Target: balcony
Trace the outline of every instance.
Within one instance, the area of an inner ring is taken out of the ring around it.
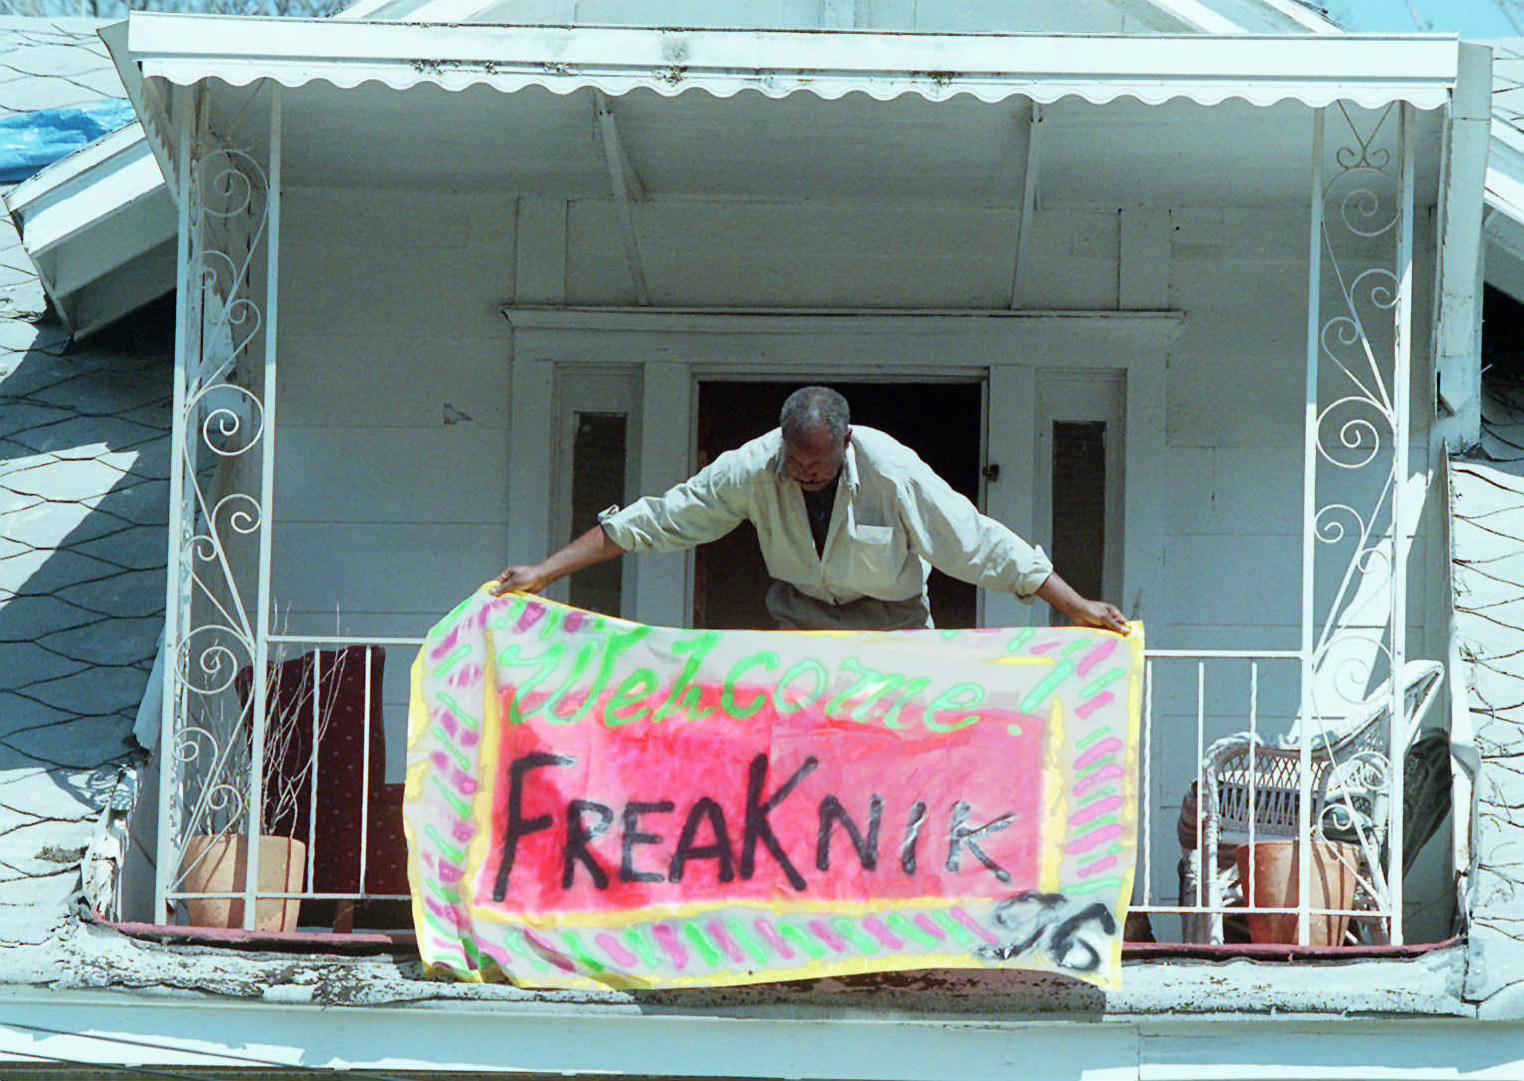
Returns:
[[[1131,954],[1264,955],[1266,934],[1276,955],[1380,954],[1411,940],[1448,938],[1449,852],[1440,844],[1415,868],[1415,855],[1443,824],[1449,809],[1448,742],[1428,731],[1443,669],[1431,662],[1410,662],[1398,704],[1386,679],[1352,702],[1334,681],[1312,693],[1323,722],[1304,740],[1297,725],[1303,660],[1296,651],[1157,650],[1146,651],[1142,714],[1137,877],[1128,932],[1138,940]],[[406,706],[387,695],[422,639],[301,636],[272,636],[272,656],[282,657],[259,696],[267,720],[256,723],[256,690],[247,667],[205,702],[200,722],[182,736],[180,754],[166,758],[167,791],[180,794],[160,807],[162,890],[174,924],[221,926],[257,938],[345,934],[406,944],[412,925],[396,772]],[[1279,846],[1309,860],[1310,890],[1293,878],[1282,902],[1250,903],[1260,870],[1241,883],[1235,853]],[[247,873],[249,807],[260,807],[258,832],[296,840],[292,854],[260,848],[257,883]],[[1198,852],[1218,852],[1215,873],[1203,873]],[[1297,828],[1305,820],[1321,824],[1315,833]],[[225,850],[216,837],[239,839]]]

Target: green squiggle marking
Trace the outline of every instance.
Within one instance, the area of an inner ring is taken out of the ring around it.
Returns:
[[[571,954],[589,970],[595,973],[600,973],[604,971],[604,966],[594,958],[582,942],[580,937],[576,932],[564,929],[561,933],[563,941]]]
[[[725,921],[725,926],[751,957],[759,964],[765,964],[770,956],[746,929],[739,919],[730,918]]]
[[[1054,691],[1073,673],[1075,666],[1071,660],[1062,660],[1022,701],[1019,707],[1021,712],[1030,713],[1050,694]]]
[[[434,693],[466,727],[474,730],[480,728],[480,719],[472,715],[457,703],[450,695],[439,689],[435,689]]]
[[[970,945],[973,941],[972,935],[946,912],[941,910],[936,910],[931,913],[933,920],[951,934],[954,939],[961,945]]]
[[[1070,894],[1084,894],[1107,888],[1115,888],[1121,886],[1121,879],[1114,876],[1086,883],[1066,885],[1063,892]]]
[[[872,954],[878,952],[879,944],[874,940],[862,934],[853,921],[844,916],[840,916],[831,921],[831,926],[863,954]]]
[[[462,770],[469,773],[473,771],[473,763],[457,748],[453,744],[451,737],[438,725],[433,725],[430,730],[431,734],[436,736],[444,751],[450,755]]]
[[[437,678],[450,668],[463,657],[470,655],[470,644],[462,644],[435,666],[431,671],[431,675]]]
[[[1035,628],[1029,627],[1020,630],[1007,642],[1006,650],[1011,653],[1017,652],[1029,642],[1037,633]]]
[[[1080,690],[1081,698],[1089,698],[1111,683],[1122,677],[1125,672],[1119,667],[1112,669]]]
[[[1071,643],[1063,652],[1063,656],[1068,656],[1087,648],[1092,644],[1089,640],[1080,638]]]
[[[1076,802],[1078,806],[1083,806],[1093,802],[1105,796],[1116,794],[1117,788],[1113,785],[1108,785],[1089,793],[1077,799]]]
[[[887,917],[886,924],[894,931],[903,937],[911,939],[926,947],[933,947],[937,946],[937,940],[923,932],[907,919],[900,912],[894,912]]]
[[[1110,729],[1108,725],[1091,732],[1076,742],[1076,749],[1082,750],[1109,733]]]
[[[817,943],[811,936],[807,936],[796,927],[779,919],[777,925],[780,937],[807,953],[813,959],[820,959],[825,953],[824,947]]]
[[[440,795],[462,819],[469,819],[471,815],[471,809],[469,804],[462,800],[435,774],[431,774],[429,779]]]
[[[449,860],[456,863],[464,863],[466,856],[465,850],[450,844],[439,834],[432,824],[424,825],[424,832],[434,843],[438,845]]]
[[[654,951],[648,938],[634,927],[627,927],[624,936],[625,943],[640,957],[643,963],[648,969],[655,970],[658,964]]]
[[[688,920],[684,925],[684,934],[710,967],[717,967],[720,957],[696,923]]]
[[[482,969],[484,957],[474,940],[468,937],[462,940],[462,946],[465,952],[466,960],[470,966],[478,971]]]

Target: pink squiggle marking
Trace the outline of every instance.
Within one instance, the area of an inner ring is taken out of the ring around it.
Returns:
[[[946,938],[944,930],[933,921],[927,913],[918,913],[914,918],[915,925],[920,929],[937,940],[942,940]]]
[[[889,930],[885,924],[876,916],[870,916],[862,921],[862,926],[872,934],[888,948],[896,950],[903,948],[904,944],[903,940]]]
[[[526,942],[533,946],[543,958],[564,971],[570,972],[574,970],[575,966],[573,962],[547,943],[542,940],[532,931],[525,930],[524,935]]]
[[[988,943],[993,945],[999,944],[999,939],[994,936],[976,921],[961,907],[955,907],[950,910],[950,914],[966,927],[981,937]]]
[[[483,674],[481,666],[473,663],[452,670],[446,679],[449,684],[456,687],[470,686],[480,682]]]
[[[1116,738],[1109,738],[1089,749],[1074,762],[1073,768],[1077,770],[1084,768],[1123,749],[1123,742]]]
[[[460,626],[451,629],[449,633],[430,651],[431,658],[435,660],[441,659],[453,649],[459,640]]]
[[[574,632],[580,628],[585,618],[582,613],[575,611],[569,611],[564,615],[563,620],[562,629],[568,632]]]
[[[1082,795],[1088,790],[1108,780],[1124,776],[1124,772],[1120,766],[1113,764],[1104,767],[1076,782],[1073,788],[1073,795],[1078,796]]]
[[[846,942],[820,920],[811,920],[808,926],[811,932],[829,947],[837,952],[843,952],[846,947]]]
[[[534,626],[545,615],[545,609],[543,605],[536,602],[527,603],[514,628],[514,633],[522,634]]]
[[[510,953],[488,942],[478,941],[477,946],[478,950],[492,961],[505,973],[513,971],[516,966],[515,960]]]
[[[658,943],[671,957],[674,967],[681,972],[687,965],[688,955],[686,948],[682,945],[673,929],[668,924],[656,924],[652,930],[653,935]]]
[[[1038,643],[1030,647],[1027,651],[1031,654],[1042,654],[1050,651],[1055,648],[1060,644],[1060,640],[1055,639]]]
[[[1113,695],[1111,691],[1105,691],[1095,697],[1081,704],[1075,711],[1076,715],[1087,720],[1091,713],[1113,702]]]
[[[1123,833],[1125,828],[1119,824],[1098,828],[1066,846],[1065,851],[1072,854],[1087,851]]]
[[[454,909],[430,898],[424,897],[425,905],[430,911],[458,929],[461,929],[461,917]]]
[[[611,934],[604,933],[597,936],[595,940],[597,944],[615,964],[631,969],[638,961],[636,955],[626,949],[617,942]]]
[[[476,832],[474,824],[465,821],[461,821],[456,823],[452,830],[452,835],[458,840],[463,841],[469,841],[474,837]]]
[[[780,936],[771,922],[763,918],[758,918],[755,922],[755,927],[758,933],[771,948],[784,960],[791,960],[795,955],[793,949]]]
[[[1083,677],[1097,664],[1108,657],[1116,647],[1117,639],[1112,638],[1107,640],[1085,655],[1080,662],[1076,669],[1077,675]]]
[[[437,876],[441,884],[447,885],[459,882],[464,876],[464,868],[456,864],[450,863],[441,863],[437,870]]]
[[[1109,856],[1102,859],[1086,865],[1078,870],[1077,874],[1081,877],[1086,877],[1111,868],[1116,865],[1118,861],[1116,857]]]
[[[712,938],[730,958],[733,962],[740,963],[746,959],[744,953],[719,920],[711,920],[704,928]]]
[[[1069,818],[1069,825],[1077,826],[1123,805],[1125,801],[1122,797],[1116,796],[1098,802],[1078,812]]]

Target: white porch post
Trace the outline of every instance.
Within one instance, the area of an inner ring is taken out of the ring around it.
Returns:
[[[1322,907],[1310,893],[1314,843],[1320,833],[1322,811],[1312,795],[1315,768],[1331,780],[1330,805],[1355,833],[1369,890],[1395,944],[1402,944],[1403,761],[1408,743],[1405,674],[1408,535],[1417,519],[1408,487],[1413,310],[1414,106],[1400,101],[1374,111],[1342,102],[1318,112],[1314,121],[1304,439],[1303,575],[1299,743],[1302,777],[1300,800],[1298,939],[1305,944],[1313,908]],[[1385,753],[1340,751],[1314,746],[1320,735],[1371,703],[1378,694],[1390,712],[1381,735]],[[1340,126],[1331,139],[1326,124],[1331,118]]]
[[[1314,645],[1318,448],[1319,413],[1318,400],[1323,233],[1325,109],[1315,109],[1311,145],[1308,276],[1308,298],[1304,416],[1302,570],[1299,715],[1310,717],[1314,708],[1312,692]],[[1311,742],[1303,739],[1300,748],[1300,769],[1303,782],[1299,787],[1299,822],[1309,822],[1312,814],[1311,792],[1307,779],[1311,777]],[[1310,838],[1311,830],[1304,830],[1300,838],[1298,897],[1307,897]],[[1305,906],[1299,906],[1297,941],[1306,942],[1310,924]]]
[[[174,365],[168,521],[164,654],[159,753],[159,798],[154,910],[158,919],[169,922],[169,893],[176,885],[182,848],[181,811],[183,765],[175,752],[185,706],[185,685],[179,674],[187,656],[180,637],[189,629],[191,591],[188,543],[195,526],[195,499],[185,459],[191,436],[187,409],[190,371],[194,370],[191,307],[191,223],[193,135],[196,130],[194,114],[198,96],[194,87],[176,87],[173,91],[172,105],[177,138],[178,237],[175,360]]]
[[[1392,915],[1390,936],[1393,944],[1402,945],[1404,813],[1404,760],[1407,744],[1406,689],[1404,681],[1407,592],[1407,563],[1410,544],[1404,502],[1408,495],[1408,475],[1412,333],[1413,218],[1415,201],[1413,107],[1406,102],[1401,105],[1401,173],[1396,267],[1397,281],[1394,315],[1392,539],[1390,597],[1390,697],[1389,738],[1390,778],[1387,881]]]
[[[266,208],[267,213],[263,378],[261,397],[264,425],[261,449],[260,502],[264,514],[259,537],[252,690],[252,740],[250,755],[247,873],[244,884],[243,924],[248,931],[256,928],[260,838],[265,796],[263,789],[269,689],[269,644],[271,601],[272,525],[275,452],[277,365],[277,304],[279,281],[279,240],[281,171],[282,87],[277,83],[272,86]],[[308,845],[309,871],[312,851]]]

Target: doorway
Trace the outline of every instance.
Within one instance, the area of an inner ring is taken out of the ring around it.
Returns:
[[[881,429],[911,448],[952,487],[979,506],[983,433],[983,388],[980,382],[898,383],[857,383],[833,381],[830,385],[849,399],[852,423]],[[744,522],[728,535],[695,551],[693,626],[720,629],[774,629],[763,600],[770,582],[752,524]],[[776,427],[784,399],[805,382],[735,381],[700,381],[698,385],[697,465],[700,469],[720,454]],[[927,586],[935,626],[950,629],[977,625],[977,588],[933,569]]]

